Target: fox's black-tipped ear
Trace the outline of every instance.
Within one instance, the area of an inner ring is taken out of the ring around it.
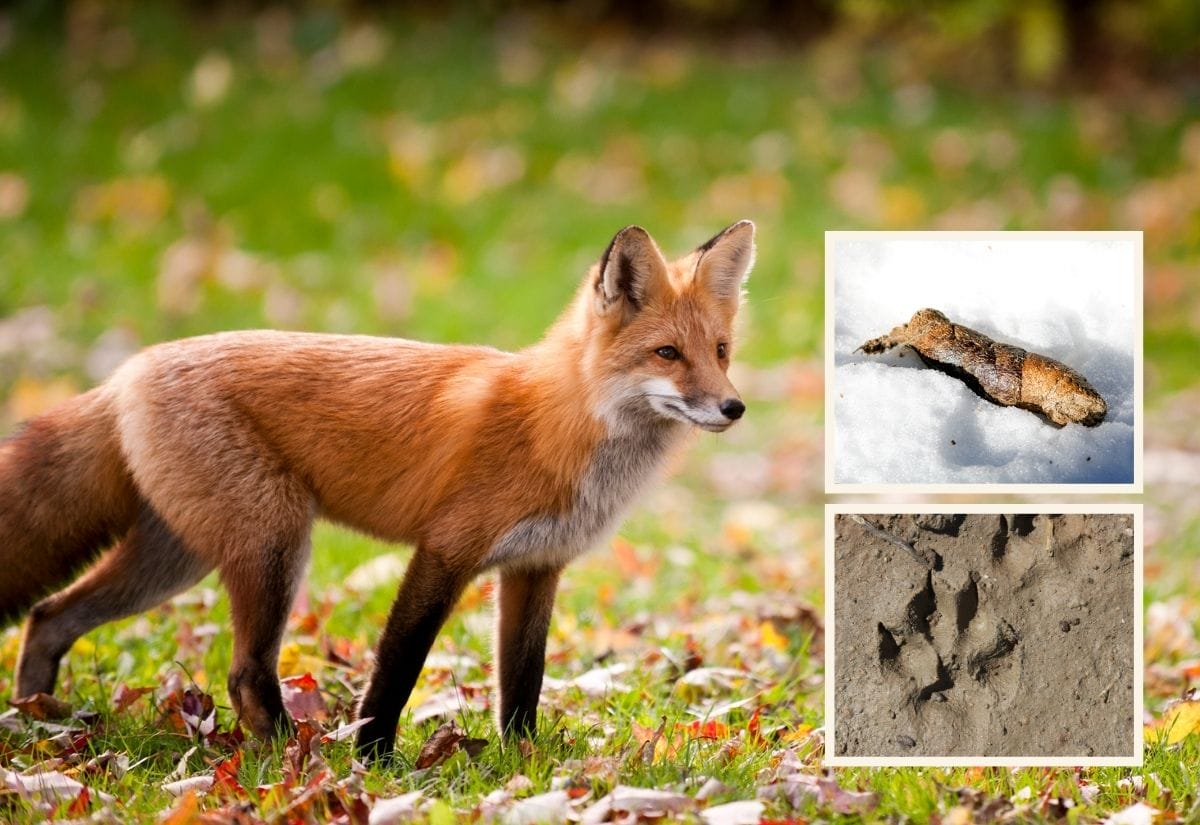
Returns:
[[[638,226],[628,226],[618,232],[611,241],[601,260],[595,285],[598,309],[602,312],[607,312],[620,305],[628,316],[642,309],[658,278],[666,277],[667,263],[657,245],[646,231]]]
[[[754,264],[756,251],[755,242],[755,225],[750,220],[742,220],[728,227],[698,248],[697,279],[715,296],[722,299],[736,301],[740,300],[742,287]]]

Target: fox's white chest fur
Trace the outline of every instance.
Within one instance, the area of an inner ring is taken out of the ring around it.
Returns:
[[[531,515],[519,521],[495,542],[485,560],[484,566],[517,567],[560,567],[585,552],[618,525],[620,518],[634,498],[658,472],[670,450],[685,434],[687,427],[674,422],[655,422],[650,425],[610,435],[599,443],[577,489],[572,507],[564,513]]]

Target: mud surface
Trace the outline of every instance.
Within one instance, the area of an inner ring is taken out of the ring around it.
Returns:
[[[1131,515],[912,515],[836,516],[834,608],[835,636],[834,708],[836,749],[839,756],[1132,756],[1134,751],[1134,547]]]

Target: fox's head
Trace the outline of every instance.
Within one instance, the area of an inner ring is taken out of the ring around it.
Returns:
[[[588,371],[601,380],[601,415],[607,417],[622,410],[639,409],[715,432],[723,431],[744,414],[745,406],[726,374],[734,348],[734,323],[745,280],[755,260],[755,224],[743,219],[682,258],[669,263],[648,233],[640,227],[630,226],[617,233],[583,287],[579,311],[586,316]]]

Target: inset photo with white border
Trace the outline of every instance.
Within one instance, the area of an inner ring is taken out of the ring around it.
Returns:
[[[836,766],[929,765],[1141,765],[1143,756],[1142,505],[920,505],[879,509],[870,505],[840,504],[825,507],[826,764]]]
[[[913,492],[1141,493],[1142,363],[1142,236],[1140,232],[826,232],[826,489],[828,493],[885,492],[901,485]]]

